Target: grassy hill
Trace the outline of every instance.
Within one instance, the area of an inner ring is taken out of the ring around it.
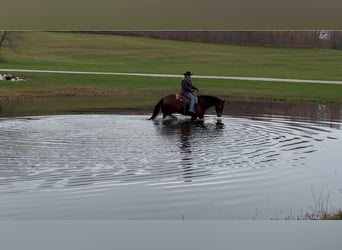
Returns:
[[[181,74],[185,71],[190,70],[199,75],[244,76],[328,80],[342,80],[342,51],[326,49],[312,49],[257,47],[222,45],[203,43],[158,40],[145,38],[118,36],[45,32],[24,32],[22,38],[18,41],[16,50],[11,50],[4,48],[2,52],[3,58],[0,63],[0,69],[34,69],[80,71],[123,72],[174,74]],[[116,107],[147,105],[154,105],[159,98],[166,94],[179,92],[181,78],[165,78],[126,76],[74,75],[35,73],[22,73],[16,74],[27,78],[28,82],[10,82],[0,81],[0,96],[4,100],[15,100],[39,97],[98,96],[114,97],[110,105]],[[299,83],[256,82],[250,81],[228,80],[198,79],[194,78],[193,83],[200,89],[202,94],[212,94],[223,98],[248,100],[283,101],[331,103],[342,104],[342,85],[334,85]]]

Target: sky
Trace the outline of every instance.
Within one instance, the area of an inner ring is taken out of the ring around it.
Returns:
[[[56,30],[142,30],[287,30],[291,29],[302,30],[341,29],[342,25],[340,12],[342,3],[338,0],[209,0],[89,0],[60,0],[56,1],[42,0],[2,0],[0,22],[0,29],[39,30],[51,29]]]

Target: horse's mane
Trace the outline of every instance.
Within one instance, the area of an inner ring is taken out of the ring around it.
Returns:
[[[218,97],[207,95],[199,95],[198,98],[203,98],[208,99],[211,103],[212,101],[216,102],[220,100]]]

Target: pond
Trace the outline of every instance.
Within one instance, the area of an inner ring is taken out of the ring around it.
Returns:
[[[154,121],[147,120],[149,114],[126,115],[122,114],[72,114],[16,117],[4,117],[0,119],[0,218],[17,219],[171,219],[180,220],[203,219],[296,219],[317,212],[342,208],[342,176],[341,161],[342,135],[341,108],[324,106],[279,104],[278,106],[235,102],[226,105],[223,117],[217,118],[209,112],[204,122],[192,122],[186,117],[180,116],[176,119],[161,120],[161,116]]]

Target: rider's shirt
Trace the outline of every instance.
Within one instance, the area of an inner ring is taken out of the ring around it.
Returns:
[[[195,89],[196,90],[198,89],[194,86],[192,84],[191,80],[183,79],[181,83],[182,89],[183,94],[184,92],[188,92],[192,93]]]

